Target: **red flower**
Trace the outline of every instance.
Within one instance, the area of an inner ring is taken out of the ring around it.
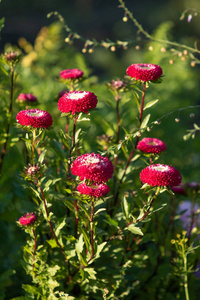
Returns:
[[[100,154],[91,153],[89,154],[84,154],[76,158],[72,165],[71,170],[72,174],[80,177],[80,181],[86,179],[91,180],[96,183],[108,181],[112,176],[113,172],[113,167],[111,161],[106,157],[101,156]]]
[[[152,153],[156,154],[166,150],[166,146],[161,140],[154,138],[144,138],[138,143],[137,148],[138,149],[143,152],[148,153]]]
[[[153,64],[132,64],[127,68],[126,73],[131,77],[137,79],[135,80],[140,80],[144,82],[149,81],[154,81],[158,79],[162,74],[162,69],[160,66]]]
[[[145,170],[144,168],[140,174],[140,178],[143,184],[147,183],[148,184],[152,186],[176,186],[180,184],[181,182],[181,176],[178,170],[171,166],[160,164],[157,164],[146,167]]]
[[[18,123],[25,126],[31,126],[35,128],[47,128],[51,126],[53,122],[52,119],[51,115],[46,111],[41,110],[37,109],[32,109],[28,110],[24,110],[19,112],[16,117]]]
[[[37,219],[36,215],[33,213],[27,213],[26,215],[22,216],[19,220],[20,224],[23,225],[29,225],[34,223]]]
[[[76,79],[82,77],[84,73],[82,73],[84,72],[78,69],[67,69],[60,72],[60,77],[64,79]]]
[[[73,113],[71,114],[75,114],[77,112],[81,112],[88,113],[88,109],[89,110],[96,107],[98,101],[96,96],[94,93],[87,91],[73,91],[66,94],[65,94],[59,99],[58,104],[58,109],[63,113],[67,113],[71,111]]]
[[[110,190],[110,189],[107,185],[103,184],[94,184],[89,186],[84,183],[82,183],[78,185],[77,190],[82,194],[83,194],[98,198],[102,197],[107,194]]]
[[[36,98],[33,94],[27,93],[20,93],[17,99],[18,102],[36,102],[37,100],[37,96]]]

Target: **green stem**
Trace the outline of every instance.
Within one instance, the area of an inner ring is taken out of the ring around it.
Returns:
[[[32,228],[32,230],[34,241],[33,257],[33,269],[34,271],[35,259],[36,249],[37,245],[36,238],[36,234],[34,228]]]
[[[130,154],[127,162],[122,175],[121,179],[119,181],[118,187],[116,193],[114,203],[116,205],[118,199],[119,191],[120,186],[123,180],[126,175],[126,172],[129,165],[137,147],[138,141],[139,143],[140,136],[138,135],[136,139],[136,141]],[[141,101],[139,117],[139,121],[138,132],[139,132],[141,127],[143,115],[144,107],[144,103],[146,87],[146,83],[144,81],[143,86],[142,97]]]
[[[94,252],[94,225],[93,221],[94,215],[94,198],[92,198],[91,209],[91,217],[90,222],[91,238],[91,243],[92,253],[90,259],[90,260],[93,259],[95,253]]]
[[[184,249],[183,251],[183,255],[184,271],[184,279],[183,277],[184,281],[184,286],[185,296],[186,300],[189,300],[189,295],[188,286],[188,282],[187,267],[187,254],[186,256]]]
[[[68,271],[70,276],[70,265],[68,260],[66,256],[63,248],[59,242],[55,233],[50,219],[49,216],[48,208],[47,208],[45,196],[43,190],[39,184],[38,183],[38,179],[36,182],[36,186],[38,186],[40,190],[42,197],[44,206],[48,221],[51,232],[55,240],[57,245],[60,249],[68,266]]]
[[[31,160],[32,165],[34,166],[35,165],[34,160],[35,155],[36,141],[36,129],[33,129],[32,135],[33,133],[32,145]]]
[[[139,30],[146,38],[155,42],[162,43],[172,46],[184,49],[186,49],[191,52],[200,54],[200,50],[196,49],[197,48],[190,47],[186,45],[177,43],[178,42],[174,42],[163,39],[158,39],[153,37],[146,31],[144,29],[141,24],[137,21],[133,15],[125,5],[125,2],[122,0],[118,0],[121,5],[119,6],[122,7],[126,14],[129,18]]]

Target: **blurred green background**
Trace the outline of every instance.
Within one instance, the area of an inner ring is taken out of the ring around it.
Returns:
[[[151,117],[150,122],[161,120],[161,124],[153,126],[150,132],[145,135],[162,139],[167,144],[167,151],[160,157],[160,162],[175,166],[182,174],[183,182],[194,181],[199,181],[200,175],[200,151],[199,134],[194,138],[184,142],[183,137],[189,129],[193,129],[193,123],[199,124],[200,115],[199,108],[188,108],[200,104],[199,66],[191,67],[191,62],[187,55],[185,60],[169,51],[164,52],[160,51],[164,45],[138,39],[138,31],[130,21],[123,23],[124,11],[118,7],[119,3],[115,0],[104,1],[88,0],[55,1],[51,0],[21,1],[2,0],[0,4],[0,18],[5,16],[5,26],[2,30],[0,44],[1,53],[8,48],[9,44],[21,46],[24,57],[18,69],[20,75],[17,82],[18,92],[32,93],[40,99],[38,108],[47,110],[53,115],[55,133],[61,126],[64,130],[64,120],[60,118],[60,113],[57,108],[58,93],[66,87],[57,80],[61,70],[69,68],[81,68],[88,77],[82,84],[82,88],[94,92],[98,98],[98,110],[91,114],[92,125],[84,145],[87,152],[99,150],[95,137],[105,133],[112,136],[112,131],[108,125],[115,123],[115,100],[104,84],[114,79],[123,78],[127,67],[133,63],[152,63],[159,64],[163,69],[164,76],[162,84],[151,84],[146,96],[146,101],[160,99],[155,107],[150,108]],[[0,299],[8,299],[20,295],[21,283],[24,279],[25,275],[19,259],[22,255],[20,248],[24,243],[25,237],[15,224],[16,220],[30,209],[26,194],[22,188],[19,175],[25,164],[21,145],[10,148],[4,162],[4,174],[1,184],[0,200],[1,242],[0,256],[1,266],[0,287],[2,291]],[[200,11],[200,4],[199,0],[135,1],[127,0],[126,4],[136,18],[148,32],[159,38],[167,38],[193,46],[195,40],[198,44],[200,33],[199,16],[194,17],[189,24],[186,19],[180,21],[181,13],[187,8],[193,7]],[[109,38],[113,40],[135,40],[134,44],[126,50],[117,49],[115,53],[100,47],[95,49],[93,53],[81,53],[83,44],[76,40],[73,46],[65,43],[66,33],[55,17],[47,19],[46,15],[52,11],[58,11],[63,17],[70,28],[87,38],[102,40]],[[129,92],[121,101],[120,110],[123,117],[123,126],[132,133],[136,125],[135,118],[137,114],[136,105],[131,94]],[[16,114],[21,108],[15,104],[13,118],[14,124]],[[1,89],[0,94],[2,100],[6,101],[6,96]],[[17,134],[17,129],[13,127],[12,132],[13,136]],[[87,128],[88,124],[82,124],[83,128]],[[188,109],[179,111],[183,106]],[[139,44],[140,50],[134,47]],[[173,59],[173,64],[168,63]],[[16,271],[18,276],[13,275]],[[178,118],[179,122],[174,121]]]

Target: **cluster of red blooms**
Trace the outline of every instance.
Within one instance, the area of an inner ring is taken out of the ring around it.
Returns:
[[[104,183],[112,177],[113,171],[113,166],[109,159],[98,154],[91,153],[89,154],[84,154],[75,159],[71,167],[71,171],[73,175],[79,176],[81,181],[83,181],[77,188],[80,193],[92,196],[93,197],[101,197],[107,194],[110,190],[108,186]],[[61,112],[74,114],[79,112],[88,113],[89,110],[95,108],[98,101],[96,96],[94,93],[87,91],[71,91],[65,90],[59,95],[61,97],[58,102],[58,108]],[[151,165],[142,170],[140,177],[141,181],[152,186],[176,186],[180,184],[181,178],[179,171],[169,165],[155,164],[156,165]],[[36,109],[20,111],[17,115],[17,122],[25,126],[31,126],[37,128],[49,128],[52,124],[52,117],[48,112]],[[162,73],[162,70],[160,66],[152,64],[133,64],[127,68],[126,72],[130,77],[143,82],[154,81],[161,77]],[[137,145],[138,150],[147,153],[157,154],[166,150],[166,145],[161,140],[154,138],[143,138]],[[83,72],[78,69],[68,69],[60,72],[60,78],[65,79],[75,80],[83,77]],[[20,94],[18,99],[22,101],[36,101],[35,97],[30,94]],[[115,88],[120,88],[125,85],[123,82],[118,80]],[[27,214],[25,219],[29,219],[29,214]],[[25,222],[21,217],[21,222]]]
[[[71,167],[71,171],[73,175],[79,176],[81,181],[88,180],[93,184],[88,186],[85,182],[80,184],[77,188],[80,193],[83,194],[89,195],[93,197],[101,197],[108,193],[110,189],[104,182],[108,181],[112,177],[113,171],[113,167],[111,161],[106,157],[104,157],[99,154],[91,153],[87,154],[84,154],[76,158]]]

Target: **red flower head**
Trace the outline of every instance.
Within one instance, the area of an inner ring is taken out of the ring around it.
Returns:
[[[87,91],[73,91],[66,94],[65,94],[59,99],[58,104],[58,109],[63,113],[67,113],[71,111],[73,113],[71,114],[75,114],[77,112],[89,113],[88,112],[88,110],[95,108],[97,104],[97,98],[95,94],[91,92]]]
[[[166,150],[166,146],[161,140],[154,138],[144,138],[138,143],[137,148],[138,149],[143,152],[146,153],[152,153],[156,154]]]
[[[27,93],[20,93],[17,99],[18,102],[37,102],[37,96],[36,98],[33,94]]]
[[[146,167],[145,170],[144,168],[140,174],[140,178],[143,184],[147,183],[148,184],[152,186],[176,186],[180,184],[181,182],[181,176],[178,170],[171,166],[160,164],[157,164]]]
[[[21,225],[26,225],[24,226],[29,225],[35,223],[35,222],[37,219],[36,215],[33,213],[27,213],[26,215],[22,216],[19,220],[19,221]]]
[[[140,80],[144,82],[150,81],[154,81],[158,79],[162,74],[162,69],[160,66],[153,64],[132,64],[127,68],[126,73],[131,77],[137,79],[135,80]]]
[[[81,194],[90,195],[88,196],[99,198],[105,196],[110,190],[110,189],[107,185],[100,183],[102,184],[94,184],[89,186],[84,183],[82,183],[78,185],[77,189]]]
[[[72,174],[80,177],[80,181],[86,179],[91,180],[96,183],[104,182],[109,180],[112,176],[113,172],[113,167],[111,161],[106,157],[101,156],[100,154],[91,153],[89,154],[84,154],[76,158],[72,165],[71,170]]]
[[[53,122],[52,119],[51,115],[46,111],[41,110],[37,109],[32,109],[28,110],[24,110],[19,112],[16,117],[17,122],[24,126],[31,126],[35,128],[47,128],[51,126]]]
[[[78,69],[67,69],[60,72],[60,77],[64,79],[74,79],[72,80],[82,77],[84,73],[82,73],[84,72]]]

